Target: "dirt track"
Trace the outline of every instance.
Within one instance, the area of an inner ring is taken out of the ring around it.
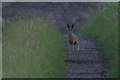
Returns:
[[[65,63],[66,62],[68,64],[65,71],[66,75],[65,74],[66,78],[108,78],[108,69],[105,68],[106,62],[107,61],[103,58],[103,54],[102,51],[98,50],[98,46],[94,37],[90,35],[84,34],[80,34],[79,37],[79,41],[80,51],[77,51],[77,49],[75,46],[73,51],[70,51],[70,46],[67,40],[68,40],[68,36],[66,36],[66,43],[65,41],[67,49],[65,57],[66,57]]]

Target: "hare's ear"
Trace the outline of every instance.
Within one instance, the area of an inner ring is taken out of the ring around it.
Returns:
[[[67,24],[68,29],[69,28],[69,24]]]
[[[72,24],[72,29],[74,26],[74,24]]]

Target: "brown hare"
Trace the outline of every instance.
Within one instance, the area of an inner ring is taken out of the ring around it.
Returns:
[[[72,51],[73,49],[73,45],[77,45],[78,50],[79,52],[79,49],[78,38],[75,34],[74,35],[72,31],[73,31],[74,24],[72,24],[71,28],[68,23],[67,26],[69,30],[68,31],[69,40],[70,48]]]

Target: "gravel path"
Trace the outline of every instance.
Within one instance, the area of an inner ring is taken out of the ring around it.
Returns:
[[[100,50],[97,49],[97,45],[98,46],[94,37],[90,35],[84,34],[82,34],[77,37],[79,37],[79,41],[80,51],[77,51],[77,46],[75,46],[73,51],[70,51],[70,46],[67,40],[68,40],[68,36],[65,36],[66,40],[66,43],[65,41],[67,50],[66,52],[67,54],[65,55],[66,59],[65,62],[68,64],[66,68],[65,73],[66,78],[108,78],[108,76],[107,71],[109,70],[104,67],[106,63],[106,61],[107,60],[103,59],[103,55]]]

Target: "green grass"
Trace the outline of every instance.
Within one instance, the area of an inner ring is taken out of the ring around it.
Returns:
[[[0,22],[0,77],[2,80],[2,24]]]
[[[100,46],[99,45],[99,49],[103,50],[105,54],[105,58],[110,59],[110,61],[108,63],[108,67],[110,68],[109,72],[109,76],[112,78],[118,77],[118,3],[114,3],[116,2],[112,3],[106,3],[101,7],[97,13],[94,13],[96,14],[92,16],[88,21],[82,28],[79,32],[79,33],[86,34],[90,34],[96,37],[97,41]]]
[[[3,32],[3,77],[6,78],[46,78],[60,78],[64,77],[64,75],[63,73],[66,65],[64,62],[64,52],[65,48],[64,41],[64,36],[55,30],[52,24],[48,21],[47,21],[43,18],[35,17],[31,17],[33,18],[20,18],[16,21],[12,23],[4,23],[5,27],[6,26]]]

